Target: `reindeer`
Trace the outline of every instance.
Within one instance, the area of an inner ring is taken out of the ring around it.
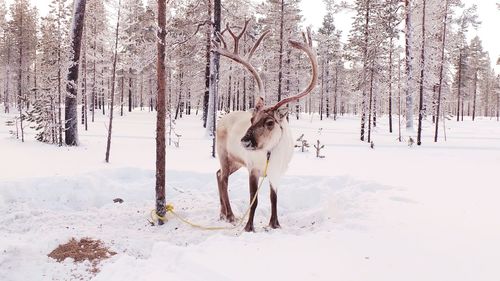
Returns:
[[[246,232],[254,231],[254,215],[258,202],[257,197],[258,181],[259,177],[263,176],[268,162],[267,174],[271,188],[270,196],[272,208],[272,212],[269,225],[273,229],[280,228],[277,213],[277,189],[280,178],[285,172],[294,152],[294,141],[286,119],[287,111],[283,106],[288,103],[299,99],[307,95],[315,88],[318,77],[318,65],[316,56],[312,46],[312,41],[310,31],[303,35],[305,43],[290,40],[290,45],[295,48],[304,51],[307,55],[312,65],[312,75],[309,85],[300,93],[282,100],[272,106],[264,107],[264,89],[262,80],[256,69],[250,62],[253,54],[269,31],[264,31],[247,54],[240,55],[239,48],[239,40],[245,34],[249,21],[248,19],[239,34],[235,34],[227,24],[226,29],[217,35],[220,42],[214,41],[215,51],[224,56],[244,66],[254,76],[260,95],[256,100],[255,108],[251,111],[236,111],[228,114],[221,118],[216,131],[217,151],[220,163],[220,168],[216,173],[221,206],[220,218],[234,224],[235,217],[232,211],[228,194],[228,177],[243,166],[249,170],[250,203],[255,195],[255,200],[251,207],[248,220],[245,228]],[[233,50],[229,50],[223,35],[226,31],[230,34],[234,41]]]

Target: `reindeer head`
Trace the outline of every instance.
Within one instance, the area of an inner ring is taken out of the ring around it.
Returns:
[[[283,122],[286,122],[286,118],[287,112],[286,108],[282,109],[264,108],[264,102],[262,98],[259,99],[252,115],[251,124],[245,135],[241,140],[242,146],[249,150],[259,150],[261,149],[269,151],[278,144],[283,132]]]
[[[226,29],[216,36],[221,42],[214,41],[215,49],[216,52],[241,64],[246,67],[256,80],[260,96],[259,96],[251,118],[251,125],[244,136],[241,140],[242,146],[249,150],[265,150],[269,151],[276,146],[279,142],[283,133],[283,126],[286,121],[287,109],[280,108],[289,102],[297,100],[311,92],[316,85],[318,77],[318,66],[317,59],[312,47],[312,40],[310,30],[307,30],[307,36],[303,32],[304,43],[291,40],[289,41],[292,47],[304,51],[308,56],[312,66],[312,73],[311,80],[307,88],[300,93],[296,95],[283,99],[273,106],[265,107],[263,98],[265,95],[262,80],[259,74],[250,62],[250,60],[254,52],[269,31],[265,31],[258,39],[248,53],[242,57],[239,53],[239,41],[246,31],[249,21],[247,20],[241,32],[237,36],[227,24]],[[223,36],[224,31],[228,31],[234,41],[233,52],[229,51]]]

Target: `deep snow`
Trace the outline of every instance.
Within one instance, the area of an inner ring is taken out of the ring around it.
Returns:
[[[338,121],[323,120],[305,115],[301,121],[291,120],[291,127],[296,137],[304,133],[312,146],[318,139],[327,146],[322,152],[327,158],[317,160],[313,147],[304,153],[297,151],[278,191],[278,212],[282,230],[268,230],[266,226],[270,216],[269,189],[267,183],[261,189],[255,223],[257,233],[242,233],[238,230],[204,231],[193,229],[173,218],[162,227],[151,227],[147,221],[154,199],[155,117],[153,113],[136,111],[115,119],[110,164],[104,163],[106,119],[98,115],[97,122],[89,124],[89,131],[80,130],[81,146],[76,148],[60,147],[37,143],[29,133],[24,144],[12,138],[4,124],[9,116],[0,113],[0,280],[159,280],[480,280],[500,280],[500,221],[499,217],[500,123],[488,118],[463,122],[447,121],[448,142],[432,143],[432,123],[425,123],[423,147],[411,147],[396,141],[397,133],[388,134],[386,117],[381,118],[374,134],[375,150],[358,140],[359,121],[357,117],[340,117]],[[196,222],[207,225],[228,225],[219,221],[219,202],[215,177],[219,161],[210,157],[210,140],[206,138],[198,116],[189,116],[177,121],[176,130],[182,135],[180,148],[168,147],[167,158],[167,201],[173,203],[178,213]],[[89,263],[76,264],[68,259],[60,264],[46,256],[49,252],[72,237],[86,236],[102,240],[118,254],[100,264],[101,272],[93,277],[88,271]],[[241,217],[249,201],[247,172],[242,169],[230,178],[230,198],[236,215]],[[124,199],[124,204],[112,203],[116,197]]]

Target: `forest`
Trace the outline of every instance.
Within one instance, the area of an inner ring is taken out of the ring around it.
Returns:
[[[301,113],[318,113],[321,120],[351,114],[361,117],[360,140],[371,142],[371,127],[377,127],[377,118],[389,118],[389,132],[398,132],[401,140],[401,127],[416,130],[417,144],[421,144],[422,119],[433,118],[435,141],[439,139],[439,120],[444,117],[461,121],[478,116],[499,118],[499,77],[493,70],[498,58],[491,58],[478,37],[468,36],[480,23],[475,5],[467,7],[459,1],[406,1],[388,0],[341,2],[325,1],[326,13],[321,27],[313,32],[314,42],[319,60],[320,74],[318,86],[313,94],[289,106],[293,118],[300,118]],[[248,48],[262,31],[272,31],[252,61],[262,75],[267,103],[273,103],[297,92],[307,81],[301,78],[309,74],[308,65],[303,63],[303,54],[292,52],[288,40],[299,37],[304,23],[298,1],[228,1],[224,3],[185,0],[169,2],[165,57],[166,69],[165,76],[168,118],[176,120],[186,115],[200,115],[205,128],[209,111],[209,88],[214,4],[222,6],[218,26],[242,28],[244,20],[251,20],[250,28],[242,37],[243,49]],[[0,2],[0,88],[1,100],[5,112],[18,111],[19,115],[12,120],[16,137],[23,139],[23,126],[36,126],[38,140],[59,145],[73,143],[62,136],[69,128],[62,111],[67,107],[66,90],[69,82],[67,76],[73,50],[69,41],[72,16],[71,0],[50,1],[48,14],[41,17],[29,1],[17,0],[9,7]],[[137,109],[154,112],[157,108],[156,87],[156,2],[128,0],[116,1],[98,1],[88,0],[81,39],[76,100],[81,112],[78,122],[84,131],[91,126],[97,114],[105,115],[113,101],[120,116]],[[217,112],[253,109],[256,87],[251,75],[235,63],[223,61],[218,69],[217,94]],[[344,11],[353,13],[353,23],[345,42],[334,22],[336,14]],[[116,67],[113,67],[115,42],[117,49]]]
[[[500,18],[499,1],[441,0],[0,0],[0,221],[0,280],[257,280],[492,280],[499,275],[500,227],[498,220],[498,171],[500,160],[500,59],[491,24]],[[488,23],[489,37],[478,31]],[[484,14],[485,8],[496,12],[496,18]],[[310,24],[315,16],[321,24]]]

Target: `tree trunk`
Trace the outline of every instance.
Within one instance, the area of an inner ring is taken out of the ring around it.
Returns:
[[[247,98],[246,89],[246,76],[244,73],[243,76],[244,74],[243,79],[243,86],[242,109],[244,111],[246,111],[247,107],[247,100],[246,96]]]
[[[476,120],[475,119],[476,107],[477,87],[478,75],[478,70],[477,67],[475,71],[474,82],[474,89],[473,100],[472,117],[472,121]]]
[[[363,77],[362,84],[363,82],[362,88],[363,88],[362,92],[361,115],[361,129],[360,140],[364,142],[365,134],[366,112],[366,88],[368,61],[368,38],[369,32],[368,30],[369,26],[370,6],[370,1],[368,0],[366,4],[365,19],[364,31],[363,64]]]
[[[228,82],[227,99],[227,104],[225,105],[225,109],[226,113],[229,113],[230,111],[231,98],[232,94],[231,92],[232,80],[232,75],[230,74],[228,78]],[[229,72],[231,72],[232,68],[230,65]]]
[[[327,120],[330,116],[330,79],[327,79],[326,84],[326,114]],[[329,78],[330,73],[329,71],[330,67],[330,63],[331,62],[327,61],[326,72],[326,77]],[[334,96],[334,106],[336,103],[336,99]],[[335,118],[334,119],[335,121]]]
[[[236,110],[240,110],[240,82],[238,78],[237,82],[236,95]]]
[[[419,100],[419,116],[418,120],[417,141],[417,145],[421,145],[422,131],[422,125],[424,112],[423,103],[424,96],[423,93],[424,89],[425,69],[425,28],[426,4],[426,0],[423,0],[422,17],[422,36],[421,59],[420,79]]]
[[[405,89],[406,103],[406,126],[407,130],[413,130],[413,97],[411,89],[412,78],[411,55],[411,50],[412,42],[411,38],[412,34],[411,17],[411,13],[410,0],[405,0],[405,10],[406,14],[405,23],[405,67],[406,77],[407,81]]]
[[[205,55],[206,62],[205,67],[205,91],[203,97],[203,127],[206,128],[207,124],[207,118],[209,102],[209,97],[210,77],[210,73],[211,51],[211,25],[208,26],[205,36],[206,36]],[[212,20],[212,6],[211,4],[212,0],[207,0],[208,14],[208,21],[211,22]]]
[[[182,71],[179,75],[179,90],[177,102],[175,117],[174,119],[177,119],[180,111],[181,111],[182,97],[182,88],[183,86]],[[181,112],[181,116],[182,118],[182,114]]]
[[[24,47],[22,43],[23,31],[24,26],[23,25],[23,18],[22,7],[21,10],[19,32],[19,38],[18,36],[19,44],[19,56],[18,83],[18,99],[19,113],[20,119],[21,139],[23,143],[24,141],[23,119],[22,110],[22,105],[23,101],[22,92],[22,88],[23,66],[22,62],[23,56],[23,47]]]
[[[209,110],[207,118],[207,132],[212,138],[212,157],[215,157],[215,143],[216,139],[215,135],[216,127],[217,103],[219,72],[219,66],[220,56],[217,52],[212,54],[211,58],[210,69],[210,89]],[[218,40],[216,34],[220,32],[221,16],[221,0],[214,0],[214,26],[212,36],[214,40]]]
[[[156,145],[156,182],[155,186],[156,196],[156,213],[160,216],[164,216],[166,211],[165,208],[165,195],[166,173],[166,154],[165,131],[166,112],[165,97],[166,90],[165,79],[165,55],[166,33],[166,0],[158,0],[158,27],[157,56],[157,78],[158,88],[157,97],[157,112]],[[163,221],[159,219],[158,224],[162,225]]]
[[[78,73],[80,53],[85,12],[86,0],[75,0],[74,5],[73,20],[71,38],[73,54],[72,63],[69,69],[67,79],[68,80],[67,87],[67,93],[65,99],[65,145],[74,146],[78,145],[77,111],[77,91],[76,87],[78,82]]]
[[[110,115],[108,129],[107,147],[106,148],[105,161],[109,164],[109,159],[111,143],[112,127],[113,122],[114,102],[115,86],[116,74],[117,52],[118,44],[119,26],[121,10],[121,0],[119,0],[118,5],[118,11],[117,22],[115,32],[115,39],[114,54],[113,58],[111,86],[110,105]],[[104,104],[103,107],[104,109]]]
[[[5,113],[9,113],[10,111],[9,91],[10,81],[10,77],[11,53],[11,49],[10,40],[8,40],[7,53],[7,61],[6,80],[6,84],[4,93],[4,101]]]
[[[140,91],[140,108],[142,112],[144,104],[143,97],[143,74],[141,71]]]
[[[97,45],[96,40],[97,42],[96,36],[94,36],[93,45],[93,72],[92,74],[93,76],[91,100],[92,100],[91,105],[91,109],[92,113],[91,120],[93,123],[95,120],[95,109],[97,109],[97,100],[96,83],[97,85],[96,76],[96,71],[97,73],[96,66],[96,51]],[[97,24],[96,25],[95,15],[93,15],[94,28],[93,29],[93,34],[96,34]]]
[[[283,68],[282,70],[283,64],[283,59],[284,29],[284,13],[285,5],[284,1],[286,0],[281,0],[280,21],[280,26],[279,55],[278,84],[278,91],[277,96],[278,102],[281,100],[282,96],[282,88]]]
[[[323,120],[323,109],[324,91],[324,71],[324,59],[322,59],[321,72],[321,90],[320,103],[319,108],[320,120]]]
[[[82,125],[84,125],[86,131],[88,130],[87,113],[87,68],[86,45],[85,43],[83,48],[84,48],[82,56],[82,72],[83,76],[82,87]]]
[[[460,121],[460,105],[461,93],[462,75],[462,49],[460,49],[459,57],[458,76],[458,83],[457,88],[458,86],[457,93],[457,121]]]
[[[369,98],[369,102],[368,115],[369,113],[368,122],[368,138],[367,140],[370,144],[371,140],[371,125],[372,107],[373,88],[373,81],[374,71],[372,67],[370,74],[370,83]]]
[[[105,99],[104,81],[104,69],[101,69],[101,97],[99,98],[101,106],[102,106],[102,114],[105,115],[105,104],[106,98]],[[109,93],[110,85],[110,79],[107,79],[107,87]],[[114,99],[114,94],[113,97]]]
[[[448,6],[449,0],[445,0],[445,6],[443,24],[441,51],[441,56],[439,74],[439,78],[438,91],[436,115],[435,130],[434,142],[437,142],[438,136],[438,132],[440,113],[441,99],[443,79],[444,66],[445,54],[445,47],[447,27]]]
[[[124,76],[124,72],[122,72],[121,83],[121,87],[120,104],[120,116],[123,116],[124,100],[124,81],[125,77]]]
[[[402,141],[401,128],[401,108],[402,110],[401,103],[401,61],[402,60],[398,59],[398,139],[400,143]]]
[[[129,77],[128,94],[128,111],[131,112],[132,110],[132,69],[130,69],[129,74],[130,75]]]
[[[393,44],[393,38],[391,35],[390,39],[389,54],[389,90],[388,107],[389,127],[389,131],[391,134],[393,130],[392,127],[392,58],[394,49]]]
[[[337,63],[335,70],[335,75],[334,98],[334,103],[333,107],[334,119],[335,121],[337,118],[337,109],[338,85],[338,75],[339,67]]]

